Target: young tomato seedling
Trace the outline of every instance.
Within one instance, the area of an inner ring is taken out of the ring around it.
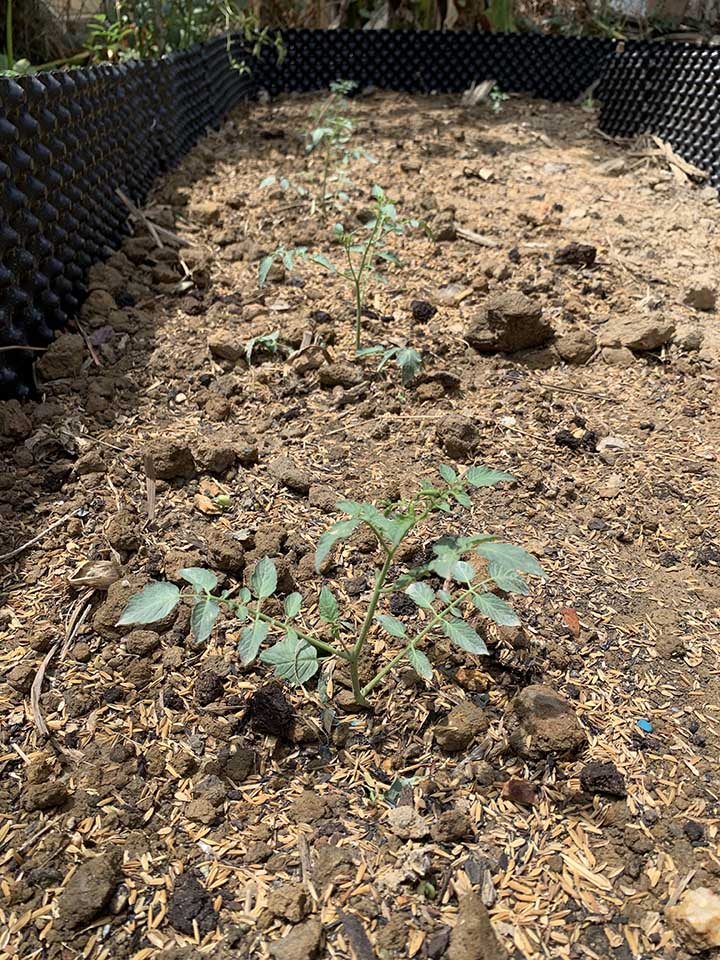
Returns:
[[[408,536],[433,515],[452,513],[454,505],[471,506],[470,490],[514,479],[508,474],[475,465],[460,475],[445,464],[438,469],[443,482],[436,485],[424,482],[415,497],[380,509],[370,504],[344,500],[336,508],[347,515],[319,537],[315,558],[318,573],[334,547],[364,525],[376,536],[381,558],[365,613],[355,621],[343,617],[336,596],[324,585],[316,603],[307,604],[298,591],[284,597],[282,614],[266,613],[265,601],[277,592],[277,572],[272,559],[265,557],[256,563],[247,588],[218,592],[218,577],[209,570],[194,567],[179,571],[190,587],[191,627],[197,644],[206,642],[223,608],[245,624],[236,652],[245,666],[257,659],[272,666],[276,675],[298,686],[307,683],[319,669],[321,657],[333,656],[348,663],[354,697],[359,706],[368,706],[368,695],[402,662],[407,660],[422,678],[432,680],[433,666],[425,650],[442,635],[463,651],[481,656],[488,653],[485,643],[468,618],[474,611],[500,625],[515,626],[521,623],[512,607],[494,591],[527,595],[530,588],[523,574],[543,576],[542,568],[527,551],[489,535],[443,536],[432,543],[432,559],[392,579],[391,570],[398,564],[397,555]],[[173,583],[155,582],[131,598],[117,625],[148,624],[166,618],[181,600],[181,589]],[[365,685],[360,681],[369,639],[379,627],[400,647]],[[384,610],[392,594],[403,592],[421,612],[412,628]],[[487,563],[487,578],[480,581],[475,567],[467,558],[474,555]],[[279,638],[270,646],[264,646],[271,635]]]
[[[362,157],[372,164],[375,160],[362,146],[351,149],[348,145],[355,131],[352,120],[343,114],[350,108],[347,96],[356,86],[355,81],[339,80],[330,85],[330,94],[322,104],[311,112],[312,127],[305,135],[307,154],[317,153],[321,158],[321,178],[317,199],[313,203],[313,209],[317,206],[324,211],[329,201],[336,205],[348,199],[346,189],[351,185],[346,171],[351,161]],[[328,188],[331,181],[337,185],[331,193]]]

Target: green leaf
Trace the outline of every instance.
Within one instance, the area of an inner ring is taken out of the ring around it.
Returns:
[[[422,357],[420,353],[412,348],[403,348],[397,354],[396,361],[401,373],[401,380],[403,385],[406,386],[410,384],[416,375],[422,364]]]
[[[493,470],[482,466],[472,466],[463,474],[463,478],[475,487],[483,487],[492,486],[503,481],[513,481],[515,478],[510,474],[505,472]]]
[[[384,614],[377,614],[374,619],[380,623],[387,633],[394,637],[403,638],[406,636],[406,631],[404,625],[393,616]]]
[[[250,582],[250,587],[254,595],[258,598],[265,598],[271,596],[274,592],[277,586],[277,572],[273,562],[269,557],[264,557],[255,565]]]
[[[143,590],[131,597],[120,618],[117,622],[116,626],[151,623],[162,620],[172,612],[180,599],[180,589],[174,584],[166,582],[153,582],[146,586]]]
[[[263,258],[260,262],[258,273],[258,283],[260,287],[265,286],[266,280],[275,258],[275,254],[269,254]]]
[[[458,479],[458,476],[455,470],[450,466],[446,464],[441,464],[438,468],[438,472],[442,478],[447,484],[452,485],[456,483]]]
[[[526,580],[522,576],[511,569],[497,562],[490,562],[488,569],[488,573],[490,577],[500,589],[508,593],[512,593],[524,595],[529,595],[529,586]]]
[[[484,641],[471,625],[461,620],[444,620],[442,624],[446,636],[455,644],[462,649],[468,652],[481,655],[488,655],[488,650]]]
[[[450,494],[460,505],[466,508],[471,507],[472,503],[471,499],[468,494],[461,490],[451,490]]]
[[[242,587],[238,592],[238,598],[242,603],[246,604],[250,601],[251,597],[250,590],[246,587]]]
[[[416,605],[424,609],[431,609],[435,598],[435,594],[432,588],[427,583],[417,582],[409,585],[404,592],[411,598]]]
[[[249,611],[247,606],[241,605],[234,605],[232,609],[236,619],[239,623],[243,623],[247,621],[249,617]]]
[[[300,611],[302,604],[302,595],[298,592],[293,592],[286,597],[284,601],[284,610],[286,617],[290,620],[294,619]]]
[[[275,675],[284,679],[295,685],[300,685],[307,682],[317,671],[319,666],[316,649],[306,641],[298,637],[293,631],[289,631],[286,637],[260,655],[261,661],[274,665]]]
[[[322,266],[333,274],[337,273],[337,268],[328,258],[321,254],[313,254],[309,259],[313,262]]]
[[[190,568],[184,568],[179,571],[180,576],[189,583],[201,590],[211,592],[218,585],[218,578],[210,571],[203,568],[192,567]]]
[[[355,356],[358,358],[382,354],[384,353],[384,348],[380,345],[375,345],[377,346],[366,347],[356,350]]]
[[[375,253],[376,258],[392,264],[396,266],[401,266],[401,262],[398,256],[393,252],[385,250],[376,250]]]
[[[359,518],[354,518],[349,520],[341,521],[335,524],[319,538],[315,556],[315,568],[318,573],[323,562],[337,542],[350,536],[361,522]]]
[[[468,584],[472,582],[477,577],[477,571],[470,562],[460,560],[453,565],[450,574],[451,578],[457,582]]]
[[[507,602],[490,592],[487,592],[473,596],[473,603],[476,608],[487,617],[496,623],[501,626],[519,626],[521,621],[514,610]]]
[[[494,561],[512,570],[542,577],[545,576],[543,569],[535,558],[525,550],[515,545],[502,542],[486,542],[475,547],[477,554],[484,557],[490,561]]]
[[[318,607],[321,618],[329,624],[336,624],[339,616],[339,611],[337,601],[331,590],[327,586],[323,586],[320,593]]]
[[[433,572],[444,579],[446,579],[452,576],[453,569],[460,559],[461,552],[453,544],[433,544],[433,551],[436,555],[435,559],[429,563],[428,567]]]
[[[256,657],[260,647],[268,635],[269,629],[269,625],[263,621],[256,621],[243,629],[237,649],[242,664],[247,665],[253,662]]]
[[[203,643],[210,635],[220,612],[220,604],[214,599],[204,597],[197,601],[192,608],[190,624],[193,635],[197,644]]]
[[[408,650],[407,657],[411,665],[418,675],[427,680],[431,680],[433,676],[433,667],[427,656],[423,652],[416,650],[413,646]]]
[[[393,356],[396,356],[399,352],[399,347],[391,347],[393,348],[385,349],[383,352],[381,361],[378,367],[378,372],[382,371],[382,370]]]
[[[380,515],[378,519],[373,521],[380,529],[392,546],[397,547],[406,535],[413,527],[416,521],[414,515],[401,516],[390,518]]]

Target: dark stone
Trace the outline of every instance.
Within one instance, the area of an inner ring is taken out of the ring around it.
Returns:
[[[212,906],[212,897],[199,882],[196,874],[192,872],[179,877],[168,905],[167,919],[171,926],[180,932],[190,936],[194,934],[193,921],[196,921],[198,929],[201,935],[205,935],[217,926],[218,918]]]
[[[411,311],[413,320],[418,323],[426,323],[437,313],[437,309],[434,305],[427,301],[417,300],[411,301]]]
[[[287,740],[291,739],[295,724],[296,715],[292,706],[288,701],[280,684],[275,682],[271,682],[262,686],[251,695],[249,702],[249,707],[252,727],[256,731],[273,735]]]
[[[222,698],[224,691],[223,679],[217,674],[211,671],[207,671],[200,674],[197,678],[195,684],[195,696],[197,703],[201,706],[206,706]]]
[[[571,243],[557,250],[554,256],[554,261],[559,264],[588,267],[592,266],[595,262],[597,254],[596,248],[589,244],[585,244],[574,242]]]
[[[589,762],[583,769],[580,774],[581,785],[584,790],[593,794],[600,794],[623,799],[627,794],[624,776],[612,762]]]

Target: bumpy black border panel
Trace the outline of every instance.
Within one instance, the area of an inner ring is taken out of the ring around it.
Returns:
[[[87,293],[85,283],[89,267],[116,249],[127,231],[127,209],[116,190],[141,204],[157,176],[177,163],[208,127],[218,125],[231,106],[254,92],[254,87],[231,66],[224,37],[210,43],[154,62],[137,62],[0,80],[0,177],[0,346],[44,346],[77,309]],[[32,351],[0,351],[0,397],[25,396],[32,390]],[[234,56],[240,56],[239,41],[233,41]]]
[[[600,126],[608,135],[630,137],[643,132],[656,132],[682,155],[710,174],[710,183],[720,187],[720,49],[635,42],[624,44],[590,38],[560,38],[529,34],[485,34],[452,32],[342,31],[284,31],[287,55],[280,67],[268,50],[248,78],[232,67],[224,37],[156,61],[139,61],[0,81],[0,346],[44,346],[82,304],[89,267],[116,249],[127,231],[127,210],[116,189],[141,204],[157,176],[177,163],[208,127],[216,127],[239,100],[255,96],[261,88],[272,93],[319,90],[340,78],[354,80],[360,89],[370,86],[409,92],[461,92],[480,80],[494,79],[503,90],[526,93],[552,101],[575,100],[594,84],[601,103]],[[32,393],[31,350],[0,351],[0,398]],[[244,56],[240,38],[230,38],[233,59]]]

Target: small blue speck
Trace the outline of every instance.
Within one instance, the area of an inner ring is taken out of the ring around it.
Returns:
[[[637,725],[643,732],[648,733],[653,733],[653,724],[649,721],[645,719],[637,719]]]

